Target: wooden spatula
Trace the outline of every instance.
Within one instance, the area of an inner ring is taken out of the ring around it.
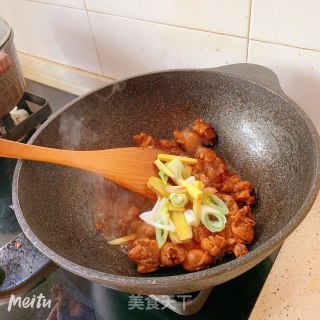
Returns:
[[[68,166],[82,169],[99,174],[111,180],[127,189],[149,198],[155,199],[156,197],[154,193],[148,189],[147,182],[149,177],[156,174],[155,168],[153,164],[159,153],[164,153],[161,150],[136,147],[132,147],[111,149],[94,151],[75,151],[49,148],[19,143],[3,139],[0,139],[0,157],[12,158],[45,162]]]

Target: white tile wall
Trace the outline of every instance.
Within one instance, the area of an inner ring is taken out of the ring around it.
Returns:
[[[1,0],[0,14],[7,20],[14,30],[15,36],[14,40],[17,50],[38,56],[92,72],[97,73],[102,73],[100,64],[87,13],[86,11],[22,0]]]
[[[153,70],[194,67],[199,68],[212,67],[228,63],[249,62],[265,65],[276,72],[285,91],[302,106],[320,128],[320,110],[318,106],[320,81],[320,21],[319,17],[320,7],[320,0],[271,0],[267,1],[253,0],[72,0],[0,0],[0,14],[6,18],[14,28],[16,46],[20,51],[95,73],[103,74],[109,77],[119,78]]]
[[[252,0],[251,31],[250,38],[257,40],[261,40],[293,46],[320,50],[320,0],[270,0],[266,1],[256,0]]]
[[[209,31],[243,37],[247,37],[248,33],[248,19],[250,11],[250,0],[229,0],[225,1],[221,0],[85,0],[87,9],[92,11],[115,15],[148,21]]]
[[[76,8],[85,10],[86,9],[85,5],[84,0],[26,0],[28,1],[44,3],[49,4],[55,5],[68,7],[72,8]]]
[[[278,75],[283,91],[301,106],[307,113],[316,125],[320,133],[320,52],[296,48],[280,45],[255,41],[250,41],[248,62],[253,63],[260,64],[270,68]]]
[[[197,68],[212,67],[227,64],[246,61],[246,56],[247,40],[245,39],[221,35],[181,28],[118,17],[94,13],[89,13],[91,23],[95,37],[99,54],[102,64],[104,74],[113,77],[117,78],[155,70],[182,68]]]

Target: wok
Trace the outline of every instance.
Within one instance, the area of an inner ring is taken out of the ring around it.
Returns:
[[[181,129],[192,124],[195,119],[200,118],[212,125],[219,136],[219,141],[215,148],[241,177],[253,183],[257,199],[253,212],[256,220],[255,240],[250,247],[250,253],[237,259],[228,257],[224,262],[205,270],[188,274],[180,268],[165,268],[153,274],[141,275],[136,272],[136,267],[119,248],[108,245],[105,239],[96,233],[92,217],[93,203],[92,185],[97,176],[80,170],[43,163],[19,161],[15,171],[13,189],[14,208],[20,225],[27,236],[38,249],[60,266],[78,275],[106,286],[126,292],[148,294],[174,294],[190,292],[210,287],[236,277],[259,263],[280,245],[299,224],[311,208],[319,189],[319,137],[311,121],[299,107],[282,92],[276,75],[272,71],[257,65],[238,64],[213,69],[197,70],[180,70],[151,73],[130,78],[113,83],[79,98],[67,105],[43,125],[28,143],[57,148],[73,148],[77,150],[90,150],[132,146],[132,135],[144,131],[156,137],[170,137],[173,129]],[[114,201],[105,193],[104,198],[106,202]]]

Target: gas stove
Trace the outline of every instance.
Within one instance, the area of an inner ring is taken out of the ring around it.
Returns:
[[[75,319],[79,320],[112,319],[180,319],[182,314],[190,314],[197,309],[201,309],[187,319],[207,319],[211,317],[218,319],[248,319],[257,298],[276,258],[278,250],[273,253],[258,265],[241,276],[213,288],[199,292],[186,294],[179,297],[169,296],[146,296],[124,293],[107,288],[79,277],[60,268],[38,251],[22,233],[11,206],[11,188],[13,173],[16,161],[0,158],[0,319]],[[34,93],[25,94],[24,101],[17,106],[19,110],[23,109],[34,117],[33,129],[25,125],[29,130],[25,131],[8,118],[0,122],[2,136],[14,140],[27,139],[37,125],[43,122],[50,114],[49,100],[53,112],[59,110],[62,106],[76,98],[75,95],[27,80],[27,90]]]
[[[22,98],[16,107],[6,115],[0,119],[0,137],[3,138],[16,141],[25,138],[36,130],[37,126],[41,124],[48,118],[51,113],[51,109],[47,100],[41,97],[29,92],[25,92]]]

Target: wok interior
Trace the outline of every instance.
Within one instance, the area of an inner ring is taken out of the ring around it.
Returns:
[[[176,71],[143,76],[135,78],[106,87],[89,95],[74,103],[47,125],[35,140],[35,144],[59,148],[73,148],[79,150],[89,150],[128,146],[132,146],[132,136],[142,131],[160,138],[171,137],[171,132],[175,129],[181,129],[192,124],[195,119],[200,118],[211,124],[219,136],[219,141],[215,148],[241,177],[252,182],[256,190],[257,202],[253,210],[257,223],[254,242],[250,247],[251,251],[269,240],[287,225],[294,217],[306,198],[311,187],[316,168],[316,157],[313,141],[308,128],[301,116],[289,103],[275,93],[253,83],[230,76],[206,71]],[[20,171],[18,195],[22,211],[27,223],[35,235],[48,247],[63,257],[85,267],[110,274],[129,276],[137,276],[136,267],[123,252],[108,244],[95,230],[92,217],[92,185],[99,177],[82,171],[54,165],[24,161]],[[163,268],[157,273],[146,276],[163,276],[184,273],[181,268]],[[103,195],[107,202],[109,195]]]

